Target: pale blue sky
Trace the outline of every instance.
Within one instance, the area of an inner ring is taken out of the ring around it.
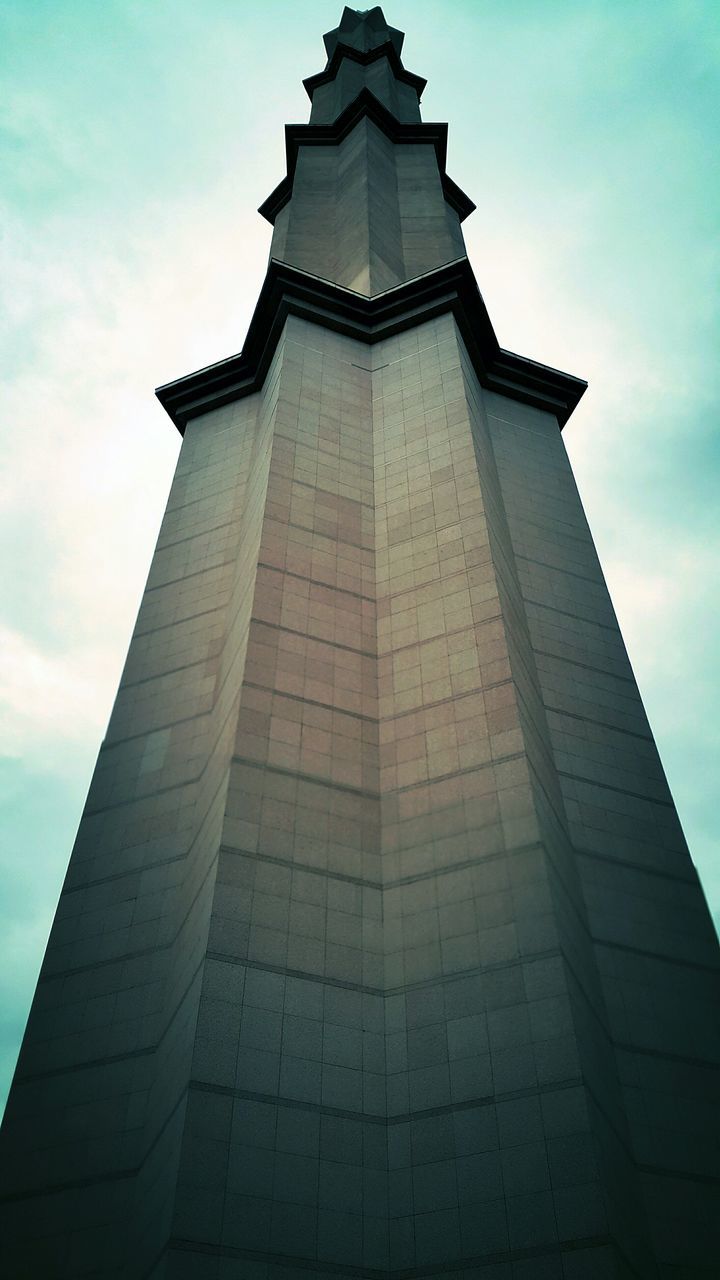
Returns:
[[[264,271],[271,230],[254,211],[284,174],[283,124],[309,114],[301,80],[325,64],[320,34],[337,23],[342,6],[336,3],[218,0],[4,0],[0,7],[0,149],[3,282],[0,316],[4,371],[1,399],[0,557],[0,799],[3,805],[0,879],[0,1101],[11,1074],[64,870],[123,661],[180,440],[153,396],[154,386],[240,349]],[[502,345],[589,379],[590,389],[564,433],[629,649],[689,843],[716,912],[720,903],[718,780],[720,774],[718,584],[720,556],[718,390],[718,127],[720,120],[720,10],[705,0],[443,0],[390,0],[385,16],[407,33],[403,60],[428,80],[423,117],[450,121],[449,172],[479,206],[465,226],[469,253]]]

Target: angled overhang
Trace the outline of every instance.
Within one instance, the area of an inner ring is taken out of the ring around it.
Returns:
[[[396,79],[407,84],[416,90],[419,102],[427,83],[426,79],[405,69],[392,43],[389,41],[364,52],[341,42],[336,46],[324,70],[304,79],[303,84],[311,102],[316,88],[332,81],[337,75],[341,63],[345,57],[364,66],[382,58],[387,58]]]
[[[463,220],[477,207],[445,172],[448,126],[444,123],[419,123],[399,121],[369,89],[363,88],[353,101],[344,109],[335,122],[328,124],[290,124],[285,126],[287,175],[258,209],[259,213],[272,224],[280,211],[291,198],[299,146],[324,146],[338,145],[362,119],[368,117],[394,144],[432,144],[435,148],[445,198]]]
[[[463,257],[370,298],[275,260],[270,262],[242,352],[156,389],[156,395],[182,435],[189,420],[260,389],[289,314],[371,344],[448,312],[454,316],[480,382],[485,388],[555,414],[562,429],[588,385],[582,380],[500,348],[468,259]]]

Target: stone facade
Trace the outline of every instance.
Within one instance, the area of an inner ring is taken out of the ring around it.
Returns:
[[[98,761],[35,998],[4,1127],[4,1274],[12,1280],[137,1277],[159,1280],[259,1280],[453,1277],[457,1280],[710,1280],[718,1257],[713,1104],[715,938],[643,710],[557,426],[559,414],[542,405],[542,388],[565,376],[531,366],[537,387],[500,394],[441,293],[415,315],[399,306],[395,333],[354,335],[337,316],[283,314],[259,387],[239,393],[209,391],[209,372],[160,393],[209,401],[183,414],[184,443],[110,726]],[[418,81],[398,61],[402,39],[377,11],[351,13],[328,38],[329,70],[309,82],[318,129],[365,100],[345,139],[307,134],[274,220],[273,256],[308,274],[372,298],[462,256],[462,196],[446,176],[432,137],[396,135],[364,93],[374,94],[406,129],[419,128]]]

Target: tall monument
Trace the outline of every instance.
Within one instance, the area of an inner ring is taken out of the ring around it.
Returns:
[[[420,121],[421,80],[401,63],[402,36],[377,9],[345,13],[325,39],[327,67],[307,80],[311,122],[287,127],[287,175],[261,208],[273,228],[269,268],[242,352],[157,391],[185,439],[112,718],[100,754],[38,985],[3,1128],[2,1275],[9,1280],[330,1280],[449,1277],[459,1280],[710,1280],[719,1256],[713,1111],[715,939],[610,602],[560,435],[585,383],[500,348],[465,253],[461,224],[474,205],[445,172],[446,125]]]

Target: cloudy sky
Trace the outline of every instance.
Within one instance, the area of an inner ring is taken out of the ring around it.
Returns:
[[[254,211],[284,174],[283,124],[309,114],[301,79],[325,65],[321,34],[339,20],[341,4],[314,0],[0,0],[1,332],[4,376],[0,397],[0,724],[0,1104],[10,1076],[91,772],[109,714],[177,455],[180,439],[153,396],[153,387],[240,349],[264,271],[271,230]],[[631,656],[695,861],[716,912],[720,906],[718,778],[720,774],[719,692],[720,434],[718,430],[718,175],[715,148],[720,108],[720,21],[714,0],[387,0],[386,17],[407,32],[404,63],[428,79],[423,118],[450,120],[449,172],[479,206],[465,226],[470,256],[502,346],[589,379],[590,389],[564,434]]]

